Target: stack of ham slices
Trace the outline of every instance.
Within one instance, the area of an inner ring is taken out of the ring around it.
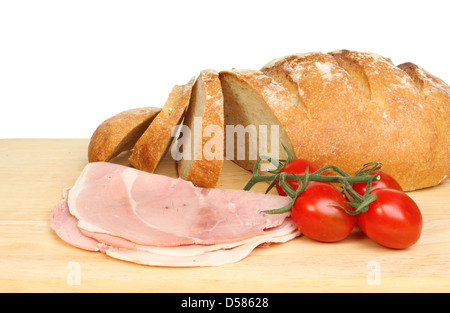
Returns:
[[[214,189],[197,187],[187,181],[141,171],[133,168],[106,162],[96,162],[87,164],[73,187],[67,190],[63,200],[54,206],[51,216],[51,227],[61,239],[72,245],[85,250],[102,252],[111,257],[144,265],[182,267],[201,266],[216,266],[239,261],[247,256],[260,244],[285,242],[299,236],[299,232],[289,217],[289,213],[281,214],[266,214],[261,211],[283,207],[290,201],[289,197],[228,189]]]

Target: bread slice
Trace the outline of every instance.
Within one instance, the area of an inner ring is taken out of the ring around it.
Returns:
[[[136,142],[144,132],[158,113],[161,111],[161,108],[151,107],[145,107],[127,110],[110,117],[99,125],[91,137],[88,149],[88,162],[108,161],[124,151],[131,150]]]
[[[224,148],[224,127],[223,96],[218,74],[215,70],[208,69],[201,71],[193,88],[189,106],[183,124],[188,127],[190,137],[183,143],[185,149],[183,157],[177,162],[178,173],[181,178],[193,182],[196,186],[212,188],[216,186],[219,179],[223,164]]]
[[[304,122],[307,118],[305,112],[299,107],[291,102],[287,91],[272,78],[259,71],[250,69],[234,69],[219,72],[224,98],[224,114],[226,129],[225,135],[226,141],[226,157],[247,170],[252,170],[256,161],[260,154],[274,157],[278,159],[286,158],[286,153],[282,147],[282,143],[288,148],[300,152],[304,146],[302,142],[298,140],[305,131]],[[276,146],[272,146],[272,137],[277,140]],[[273,129],[279,133],[272,133],[272,125],[278,127]],[[245,134],[245,141],[238,139]],[[248,131],[243,134],[242,129]],[[267,130],[267,136],[263,133]],[[241,126],[241,131],[237,128]]]
[[[393,64],[389,59],[373,53],[368,53],[343,50],[327,53],[312,53],[304,55],[290,55],[268,63],[260,70],[272,77],[290,93],[290,98],[300,107],[305,110],[308,117],[303,127],[308,131],[298,133],[298,140],[306,144],[307,148],[300,150],[293,147],[296,156],[308,159],[320,166],[335,164],[348,173],[353,173],[365,163],[373,161],[383,162],[383,170],[389,173],[397,179],[405,191],[428,187],[439,183],[448,176],[449,158],[442,151],[447,150],[448,145],[443,138],[444,120],[439,118],[435,108],[421,95],[410,76]]]
[[[193,76],[187,84],[183,85],[175,85],[161,111],[154,119],[150,125],[136,143],[133,148],[133,152],[129,159],[131,165],[137,169],[149,172],[153,172],[169,146],[173,139],[172,134],[175,127],[180,124],[185,113],[190,99],[192,88],[195,79]]]

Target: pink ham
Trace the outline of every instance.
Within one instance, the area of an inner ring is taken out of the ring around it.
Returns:
[[[54,206],[51,216],[51,228],[55,230],[59,237],[65,241],[79,248],[92,251],[99,251],[98,245],[98,241],[92,238],[85,236],[81,232],[77,227],[77,219],[71,215],[70,215],[68,206],[66,200],[63,200]]]
[[[261,211],[284,206],[291,200],[287,197],[260,194],[241,190],[199,188],[186,181],[148,173],[128,167],[110,163],[96,162],[86,166],[65,200],[55,206],[51,218],[51,226],[62,239],[77,247],[88,250],[99,250],[113,257],[147,265],[174,266],[210,266],[234,262],[247,256],[256,246],[268,242],[285,242],[299,235],[288,214],[267,215]]]

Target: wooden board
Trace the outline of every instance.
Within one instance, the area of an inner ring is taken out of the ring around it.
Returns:
[[[424,220],[423,234],[418,243],[407,250],[397,251],[384,248],[372,242],[356,230],[345,240],[339,243],[329,244],[315,242],[305,237],[300,237],[287,243],[255,249],[250,256],[237,263],[217,267],[197,268],[170,268],[142,266],[114,259],[99,253],[84,251],[68,245],[58,238],[49,227],[49,218],[52,207],[61,199],[62,189],[73,184],[87,161],[87,139],[58,140],[48,139],[2,139],[0,143],[0,292],[425,292],[450,292],[450,180],[436,187],[409,193],[421,208]],[[223,188],[242,188],[246,183],[250,174],[230,162],[226,162],[219,185]],[[157,172],[173,176],[176,172],[173,162],[166,160]],[[266,186],[258,186],[257,191],[263,191]]]

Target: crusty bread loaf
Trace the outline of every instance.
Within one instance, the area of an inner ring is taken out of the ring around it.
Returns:
[[[193,88],[188,108],[183,124],[188,127],[188,133],[190,136],[184,144],[186,149],[186,145],[190,145],[189,154],[185,149],[183,157],[177,163],[178,173],[181,178],[193,182],[196,186],[212,188],[215,187],[219,179],[223,164],[223,141],[224,127],[223,98],[221,86],[217,71],[209,69],[200,72]]]
[[[300,55],[292,55],[275,60],[264,66],[261,71],[272,77],[289,92],[293,102],[306,111],[307,117],[303,130],[294,135],[308,147],[300,151],[293,146],[296,157],[309,159],[319,166],[333,163],[351,174],[368,161],[378,161],[383,163],[383,170],[395,177],[406,191],[432,186],[444,180],[450,173],[450,160],[448,152],[449,120],[445,116],[450,108],[448,102],[440,107],[423,96],[410,76],[404,71],[393,65],[389,59],[375,54],[344,50],[327,53],[312,53]],[[441,83],[442,90],[449,90],[447,85]]]
[[[193,133],[196,129],[194,119],[202,118],[201,134],[209,124],[219,126],[225,138],[224,154],[246,170],[252,170],[259,154],[270,155],[282,159],[286,157],[282,144],[292,151],[297,158],[305,158],[321,166],[333,164],[352,174],[365,163],[376,161],[383,163],[383,170],[395,177],[406,191],[437,185],[450,176],[450,87],[444,82],[413,63],[406,63],[396,66],[388,58],[372,53],[341,50],[327,53],[316,52],[290,55],[269,62],[259,70],[247,69],[235,69],[223,71],[205,70],[201,72],[193,92],[194,77],[186,85],[174,87],[162,110],[143,133],[151,118],[137,123],[140,127],[126,125],[123,130],[118,117],[101,125],[92,138],[89,150],[89,160],[108,160],[119,151],[130,148],[130,142],[136,141],[136,136],[142,135],[136,143],[129,161],[135,167],[152,173],[172,141],[173,128],[180,123],[189,105],[184,123]],[[221,160],[207,161],[203,152],[211,137],[205,136],[196,145],[192,142],[190,159],[178,162],[179,176],[200,186],[211,187],[216,185],[222,166]],[[278,133],[272,133],[272,125],[278,126]]]
[[[123,151],[130,150],[150,124],[153,119],[161,110],[160,108],[152,107],[145,107],[143,108],[137,108],[124,111],[109,118],[100,124],[94,132],[91,138],[88,148],[88,158],[89,162],[105,161],[109,161]]]
[[[161,111],[154,119],[150,125],[136,143],[133,148],[133,152],[129,159],[131,165],[140,170],[150,172],[154,171],[173,139],[172,134],[173,128],[179,125],[186,111],[190,98],[192,89],[195,79],[193,76],[187,84],[183,85],[175,85]]]

